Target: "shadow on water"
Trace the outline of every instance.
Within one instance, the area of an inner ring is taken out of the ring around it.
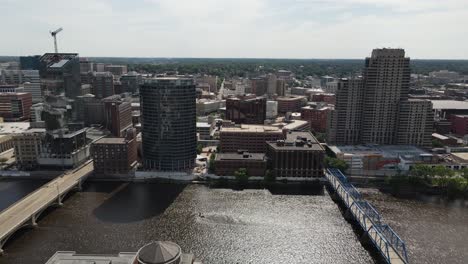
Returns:
[[[240,191],[247,189],[267,189],[271,194],[276,195],[324,195],[323,183],[319,182],[309,182],[287,183],[279,183],[281,182],[273,183],[254,182],[250,182],[247,184],[241,184],[236,182],[230,181],[217,181],[209,184],[209,187],[214,189],[218,188],[225,189],[230,189]]]
[[[185,189],[186,184],[145,183],[109,183],[104,184],[93,184],[92,188],[88,189],[87,191],[91,190],[108,193],[102,204],[93,211],[93,214],[99,219],[106,222],[122,223],[126,223],[138,221],[154,217],[160,215],[171,205],[181,192]]]
[[[353,231],[363,248],[366,249],[374,261],[374,263],[382,264],[387,263],[382,255],[378,251],[372,243],[368,240],[364,231],[356,220],[352,218],[347,217],[347,208],[344,202],[340,199],[333,199],[334,192],[330,186],[326,185],[325,184],[325,188],[332,199],[338,207],[344,219],[350,224]]]

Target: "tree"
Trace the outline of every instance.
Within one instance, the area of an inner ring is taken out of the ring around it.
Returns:
[[[216,154],[214,153],[213,152],[210,156],[208,164],[208,168],[209,172],[214,173],[215,169],[215,160]]]
[[[199,144],[197,144],[197,154],[201,154],[203,151],[203,145]]]
[[[440,148],[445,146],[439,141],[437,140],[432,140],[432,147],[435,148]]]
[[[237,182],[241,184],[246,184],[248,182],[249,176],[247,170],[244,168],[240,168],[234,172],[234,176],[235,176]]]
[[[335,168],[340,170],[344,172],[345,171],[348,169],[349,166],[345,161],[327,156],[325,158],[325,166],[329,168]]]
[[[271,170],[266,170],[265,173],[264,177],[264,181],[267,183],[272,183],[276,181],[276,177]]]

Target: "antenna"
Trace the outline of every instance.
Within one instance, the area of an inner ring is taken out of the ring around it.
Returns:
[[[60,27],[60,28],[54,31],[50,31],[51,36],[54,38],[54,43],[55,53],[58,53],[57,42],[56,35],[64,29]]]

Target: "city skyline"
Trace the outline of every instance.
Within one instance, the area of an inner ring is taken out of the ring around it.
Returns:
[[[468,59],[468,47],[461,44],[467,41],[467,29],[459,26],[468,23],[468,9],[462,0],[436,1],[412,1],[408,3],[400,0],[292,1],[275,0],[239,1],[194,1],[140,0],[135,2],[99,0],[95,1],[64,2],[49,0],[39,2],[0,0],[6,21],[15,21],[15,27],[4,27],[5,38],[0,49],[0,55],[11,56],[38,54],[53,51],[53,40],[48,31],[63,27],[64,31],[57,35],[59,52],[79,52],[81,56],[126,57],[144,57],[259,58],[332,58],[355,59],[369,56],[369,50],[376,47],[403,47],[411,59]]]

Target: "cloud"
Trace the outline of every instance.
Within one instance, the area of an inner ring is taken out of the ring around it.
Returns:
[[[53,42],[47,31],[61,26],[65,29],[59,36],[59,50],[78,53],[84,56],[197,57],[269,57],[326,58],[361,58],[370,54],[371,50],[376,47],[389,46],[405,48],[410,56],[420,58],[453,58],[468,59],[468,27],[468,8],[465,0],[294,0],[136,0],[82,0],[78,1],[52,0],[0,0],[2,8],[2,42],[0,54],[13,55],[40,54],[52,50]]]

